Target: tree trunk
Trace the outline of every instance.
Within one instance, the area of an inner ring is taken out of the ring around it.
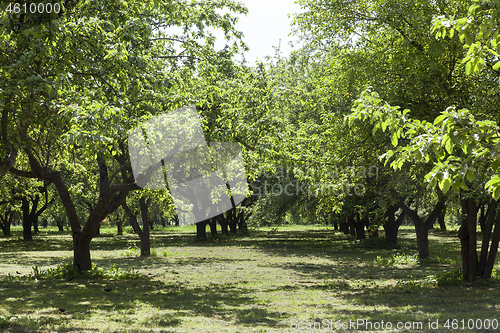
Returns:
[[[229,229],[230,233],[235,234],[237,233],[237,222],[235,216],[235,208],[234,208],[225,213],[227,214],[226,216],[228,221]]]
[[[148,213],[148,207],[151,200],[150,198],[146,199],[142,196],[139,200],[141,215],[143,222],[143,230],[140,236],[141,242],[141,256],[149,256],[151,252],[150,241],[150,221]]]
[[[459,236],[461,243],[462,266],[464,278],[466,280],[472,282],[476,280],[478,275],[478,267],[477,248],[476,250],[477,242],[476,228],[477,222],[477,206],[474,198],[472,197],[461,200],[462,210],[464,217],[463,223],[459,230],[458,236]]]
[[[387,222],[383,224],[383,226],[385,233],[385,240],[396,245],[397,243],[397,237],[398,233],[399,225],[397,225],[395,215],[396,211],[400,208],[399,207],[395,205],[390,207],[389,207],[386,214],[387,218]],[[402,212],[400,216],[403,214]]]
[[[356,216],[354,220],[354,226],[356,234],[356,238],[359,240],[366,239],[365,228],[364,230],[365,222],[364,224],[365,220],[364,218],[361,218],[360,214],[356,214]]]
[[[485,272],[486,268],[486,264],[488,256],[488,250],[490,241],[492,234],[494,224],[495,226],[497,211],[498,201],[494,200],[490,200],[492,201],[488,204],[488,208],[485,213],[484,205],[481,206],[480,219],[482,222],[480,220],[481,229],[483,236],[481,244],[481,248],[478,265],[478,272],[479,276],[483,276]]]
[[[441,213],[445,206],[446,202],[446,197],[440,194],[438,201],[429,215],[425,221],[419,216],[416,209],[411,209],[402,201],[398,204],[404,213],[410,217],[414,223],[417,240],[417,246],[419,253],[419,257],[422,259],[429,257],[429,249],[428,232],[432,227],[434,223]]]
[[[59,219],[56,219],[56,224],[58,228],[59,232],[64,232],[64,230],[63,221]]]
[[[10,221],[7,223],[3,224],[3,226],[2,230],[5,237],[10,237],[11,235],[11,223]]]
[[[166,227],[166,222],[164,216],[162,216],[161,219],[161,223],[162,227]]]
[[[417,241],[417,247],[419,254],[419,258],[423,259],[429,257],[429,247],[428,234],[429,228],[427,228],[423,222],[423,221],[419,222],[414,222]]]
[[[90,240],[85,240],[81,232],[73,236],[73,241],[74,259],[73,266],[81,272],[84,271],[91,270],[92,267],[90,253]]]
[[[134,231],[138,234],[140,240],[141,246],[141,256],[149,256],[151,251],[150,250],[149,220],[148,211],[148,206],[150,199],[146,200],[145,198],[141,197],[139,200],[140,209],[141,213],[141,217],[143,221],[143,226],[142,230],[137,221],[136,217],[125,202],[122,203],[122,207],[129,218],[130,223],[133,227]]]
[[[36,195],[35,199],[33,200],[31,210],[28,199],[25,197],[21,198],[22,208],[23,232],[23,240],[32,240],[32,234],[31,229],[33,225],[35,229],[35,233],[39,233],[38,226],[38,217],[47,209],[49,205],[54,199],[47,203],[38,210],[38,204],[40,199],[40,195]]]
[[[216,238],[217,236],[217,219],[218,218],[214,217],[210,219],[210,223],[209,223],[211,235],[212,238]]]
[[[23,197],[21,200],[22,204],[22,216],[23,236],[23,240],[25,241],[29,241],[33,239],[32,236],[32,232],[31,230],[33,221],[31,217],[31,213],[29,207],[29,203],[27,199]],[[38,203],[38,200],[39,196],[37,196],[33,203],[33,206]]]
[[[200,240],[207,240],[206,226],[207,222],[205,221],[200,222],[196,223],[197,235],[197,239]]]
[[[39,222],[38,217],[39,216],[35,216],[33,219],[33,229],[35,234],[38,234],[39,233],[38,220]]]
[[[229,234],[228,225],[226,218],[225,219],[224,214],[220,214],[218,217],[218,221],[221,227],[221,233],[225,235],[227,235]]]
[[[445,224],[446,206],[445,206],[442,211],[438,218],[438,222],[440,226],[440,230],[443,231],[447,231],[446,224]]]
[[[7,210],[4,214],[0,216],[0,226],[5,237],[10,237],[11,235],[11,226],[14,213],[10,208],[7,208]]]
[[[354,218],[355,217],[350,216],[349,218],[348,216],[349,230],[349,234],[354,237],[356,236],[356,224]]]
[[[123,235],[123,220],[120,220],[116,222],[117,230],[117,235]]]
[[[125,199],[128,192],[139,189],[132,176],[125,180],[125,184],[111,186],[105,161],[102,156],[98,155],[97,160],[99,167],[99,198],[95,207],[90,214],[86,222],[85,227],[82,228],[74,203],[69,194],[68,189],[59,172],[43,168],[37,158],[28,147],[25,151],[28,156],[29,162],[32,172],[25,172],[11,167],[10,172],[18,176],[38,179],[53,183],[56,188],[66,212],[73,236],[74,262],[74,267],[81,271],[89,270],[91,267],[89,243],[96,234],[98,226],[106,216],[115,211]],[[149,170],[159,167],[156,165]],[[121,166],[126,164],[122,161]],[[124,171],[121,175],[125,175]]]
[[[487,212],[485,212],[485,204],[482,204],[479,208],[479,220],[478,220],[480,227],[481,232],[484,233],[485,231],[487,215]],[[488,206],[489,208],[489,205]]]
[[[246,222],[246,218],[245,220],[246,215],[244,211],[242,210],[240,210],[238,214],[238,227],[240,231],[240,233],[244,233],[243,234],[248,232],[248,228]]]
[[[495,225],[495,229],[492,236],[491,245],[488,257],[485,264],[485,268],[482,274],[482,278],[487,279],[491,278],[492,271],[494,266],[500,240],[500,214],[496,214]]]
[[[175,226],[179,226],[180,223],[178,215],[176,215],[178,214],[174,215],[173,220],[174,220],[174,224]]]
[[[349,233],[349,225],[347,220],[345,219],[343,219],[340,223],[340,231],[346,235],[350,234]]]
[[[334,227],[334,231],[338,231],[339,230],[339,226],[338,219],[334,219],[332,222],[332,223]]]

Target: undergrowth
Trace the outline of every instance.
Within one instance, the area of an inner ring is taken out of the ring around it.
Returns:
[[[417,254],[411,255],[404,253],[396,253],[387,258],[379,256],[375,259],[375,264],[386,266],[401,265],[405,264],[408,265],[416,265],[426,263],[453,264],[454,264],[455,260],[448,258],[441,258],[437,256],[428,257],[421,260]]]
[[[45,270],[41,269],[37,266],[32,266],[32,273],[21,276],[8,275],[9,280],[15,281],[18,280],[47,280],[70,279],[78,278],[89,279],[125,280],[138,278],[140,276],[139,272],[130,268],[124,269],[118,267],[114,264],[110,267],[106,269],[105,268],[97,267],[93,262],[91,270],[80,272],[70,263],[66,263],[57,266],[54,268],[48,268]]]

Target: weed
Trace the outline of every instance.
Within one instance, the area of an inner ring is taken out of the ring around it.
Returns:
[[[375,263],[379,265],[385,266],[404,265],[402,264],[411,265],[416,265],[424,263],[429,264],[433,263],[448,264],[454,264],[455,260],[448,258],[440,258],[439,256],[435,256],[422,259],[421,260],[417,254],[411,255],[405,253],[399,254],[401,253],[397,253],[390,256],[390,257],[386,258],[379,256],[375,259]]]

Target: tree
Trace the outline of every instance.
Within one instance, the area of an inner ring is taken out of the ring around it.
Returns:
[[[2,11],[0,37],[3,42],[1,69],[0,103],[2,107],[2,153],[5,157],[1,166],[17,176],[37,179],[55,184],[73,233],[74,266],[80,270],[91,269],[89,245],[102,220],[120,206],[129,191],[139,189],[129,169],[128,152],[124,148],[128,130],[135,127],[140,121],[177,107],[186,101],[169,94],[171,87],[193,74],[193,65],[201,59],[215,59],[219,53],[213,47],[214,36],[204,28],[208,26],[222,29],[228,39],[241,36],[233,28],[236,19],[230,14],[220,14],[216,10],[225,8],[234,13],[246,12],[244,7],[230,0],[199,2],[169,2],[151,1],[107,1],[103,3],[92,1],[67,1],[61,13],[30,15],[7,13],[4,3],[0,5]],[[67,184],[76,173],[78,178],[94,169],[99,171],[91,173],[98,179],[98,199],[83,225]],[[239,51],[235,43],[221,52],[227,55]],[[183,32],[179,34],[168,34],[168,27],[181,27]],[[30,163],[20,163],[15,154],[23,154]]]
[[[138,223],[136,216],[129,207],[125,200],[122,204],[122,207],[129,219],[130,223],[133,227],[134,231],[139,235],[141,246],[141,256],[149,256],[151,251],[150,250],[150,224],[151,222],[148,213],[148,207],[151,202],[151,198],[146,198],[142,195],[139,200],[140,213],[143,225],[142,230]]]
[[[381,100],[376,93],[366,91],[356,103],[352,113],[349,117],[349,121],[360,120],[368,121],[384,131],[390,133],[396,149],[387,151],[382,157],[388,161],[391,160],[391,166],[396,169],[401,169],[406,162],[415,165],[429,165],[431,168],[424,177],[432,190],[437,188],[445,194],[450,190],[459,193],[464,219],[459,231],[459,237],[461,242],[462,268],[465,280],[475,281],[477,277],[486,279],[491,277],[500,238],[500,216],[496,210],[496,201],[500,196],[500,177],[496,174],[500,164],[500,157],[497,150],[500,138],[497,131],[497,124],[488,120],[476,120],[467,109],[457,110],[451,107],[446,110],[431,123],[412,119],[408,117],[409,110],[400,111],[398,107],[393,107]],[[483,235],[480,257],[477,256],[477,194],[485,190],[491,194],[495,201],[488,208],[489,212]]]

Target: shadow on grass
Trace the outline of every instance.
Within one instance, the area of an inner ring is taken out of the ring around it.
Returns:
[[[110,319],[123,325],[129,325],[140,321],[140,325],[155,327],[175,327],[180,325],[185,318],[200,316],[208,318],[218,317],[223,320],[234,321],[241,325],[253,325],[257,323],[271,327],[275,326],[284,314],[264,309],[261,302],[252,295],[254,290],[233,285],[223,285],[213,284],[203,287],[193,287],[183,282],[167,283],[149,280],[146,276],[138,279],[127,281],[106,281],[100,280],[86,281],[76,279],[70,282],[66,281],[10,282],[2,280],[0,286],[3,299],[0,303],[1,307],[11,313],[33,314],[40,309],[46,309],[37,323],[38,325],[50,319],[52,325],[61,325],[70,318],[84,320],[96,312],[106,312],[123,314]],[[134,313],[140,305],[147,306],[146,312],[153,312],[141,318],[132,319],[126,313]],[[167,310],[170,314],[155,314],[153,309]],[[59,309],[64,309],[63,314]]]
[[[451,289],[423,287],[410,284],[414,277],[421,278],[449,266],[434,264],[380,266],[373,264],[377,255],[386,256],[401,250],[362,248],[350,237],[337,233],[330,229],[317,230],[253,231],[249,237],[231,236],[205,242],[195,242],[193,233],[160,230],[153,232],[151,242],[155,248],[165,247],[181,249],[187,253],[144,258],[127,256],[126,250],[139,244],[138,236],[132,234],[98,237],[91,242],[91,250],[101,250],[94,262],[101,267],[116,266],[154,272],[156,274],[129,281],[84,281],[76,279],[72,281],[11,282],[0,278],[0,308],[10,313],[22,313],[24,319],[11,319],[11,323],[28,327],[35,325],[59,326],[58,331],[78,331],[78,327],[64,328],[70,320],[85,320],[99,313],[105,313],[108,321],[127,327],[139,324],[146,327],[161,327],[166,332],[174,331],[185,322],[197,317],[217,319],[248,327],[259,325],[272,329],[283,329],[283,321],[296,315],[293,310],[279,311],[267,302],[272,297],[308,296],[317,293],[325,297],[311,300],[304,306],[324,310],[334,318],[355,318],[415,321],[425,320],[453,304],[460,308],[449,315],[479,316],[477,309],[486,308],[496,309],[498,292],[483,288],[469,290],[458,287]],[[50,256],[42,259],[29,257],[29,252],[72,250],[70,236],[42,236],[25,249],[22,241],[12,239],[0,241],[2,256],[8,263],[17,260],[23,264],[51,265],[61,263],[61,258]],[[226,274],[237,272],[246,261],[255,270],[244,276],[224,278],[235,283],[223,283],[215,278],[206,285],[206,281],[190,283],[189,276],[177,277],[178,272],[202,276],[207,268],[217,272],[234,263],[238,267],[230,267]],[[431,256],[438,252],[440,256],[459,255],[455,232],[444,233],[431,230]],[[416,254],[414,230],[405,229],[398,234],[408,254]],[[293,276],[292,283],[282,278],[274,285],[260,284],[259,277],[268,272],[277,272]],[[339,298],[352,306],[352,310],[340,309],[325,301],[326,297]],[[239,250],[229,257],[223,257],[228,247]],[[38,315],[36,322],[28,322],[26,315]],[[145,312],[138,316],[142,306]],[[115,252],[125,250],[125,255]],[[40,314],[39,309],[46,311]]]

